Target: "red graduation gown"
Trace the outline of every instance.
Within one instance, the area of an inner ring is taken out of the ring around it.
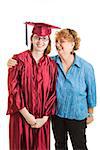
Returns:
[[[8,100],[8,107],[7,114],[10,114],[9,132],[10,146],[10,150],[50,150],[50,120],[47,121],[41,128],[37,129],[31,128],[31,127],[25,120],[18,110],[19,110],[25,107],[27,108],[29,112],[33,114],[36,118],[40,118],[47,115],[48,116],[53,115],[55,112],[56,89],[56,85],[57,67],[54,61],[50,57],[46,55],[42,57],[37,66],[35,59],[34,59],[30,50],[28,50],[16,55],[15,54],[13,58],[17,60],[18,64],[12,68],[9,69],[8,78],[8,89],[9,93]]]

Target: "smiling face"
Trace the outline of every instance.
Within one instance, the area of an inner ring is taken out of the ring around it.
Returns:
[[[73,50],[73,48],[75,44],[74,42],[67,39],[67,38],[62,37],[58,39],[56,39],[56,46],[58,53],[58,54],[62,54],[61,53],[65,55],[69,55]]]
[[[49,36],[39,36],[36,34],[35,33],[32,37],[31,42],[33,45],[35,51],[36,49],[36,51],[44,53],[44,52],[47,47],[49,43]]]
[[[56,42],[56,47],[59,55],[62,54],[64,56],[71,54],[73,54],[75,50],[79,49],[80,43],[80,38],[75,30],[67,28],[68,29],[63,29],[58,32],[57,32],[55,40],[56,40],[55,44]]]

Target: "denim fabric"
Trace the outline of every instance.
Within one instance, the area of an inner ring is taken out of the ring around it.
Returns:
[[[64,118],[72,119],[81,120],[87,117],[88,115],[88,108],[96,106],[96,88],[94,72],[92,65],[80,57],[75,54],[75,57],[74,62],[70,68],[67,73],[64,72],[60,57],[57,55],[53,57],[52,57],[55,61],[57,63],[58,69],[58,75],[56,85],[57,102],[56,115],[57,115]]]

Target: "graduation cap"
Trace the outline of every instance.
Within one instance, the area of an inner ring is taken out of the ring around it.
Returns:
[[[55,29],[60,29],[60,27],[55,26],[44,23],[40,23],[30,22],[25,22],[26,30],[26,45],[28,45],[28,40],[27,35],[28,37],[27,30],[27,25],[29,25],[33,26],[32,34],[37,34],[39,36],[49,36],[51,33],[51,29],[57,28]]]

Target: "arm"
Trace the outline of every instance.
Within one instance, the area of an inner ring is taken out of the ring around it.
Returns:
[[[23,92],[21,86],[21,72],[24,66],[23,66],[22,62],[20,62],[14,67],[9,69],[8,74],[8,89],[9,93],[8,100],[8,107],[7,114],[11,114],[15,113],[19,111],[23,116],[28,123],[32,125],[33,124],[35,123],[35,119],[33,115],[29,113],[27,109],[25,108],[24,99]],[[17,60],[18,58],[15,56],[13,57]]]
[[[20,110],[19,111],[25,119],[26,120],[28,124],[33,125],[36,123],[35,117],[31,114],[30,114],[26,108],[25,107]]]
[[[13,68],[9,69],[8,72],[8,93],[9,91],[8,96],[8,107],[7,114],[12,114],[23,108],[24,108],[24,99],[23,94],[20,83],[21,78],[20,80],[20,74],[23,67],[23,65],[21,62]],[[18,59],[16,56],[14,58]]]
[[[51,85],[49,93],[48,98],[45,104],[44,109],[44,116],[50,116],[55,114],[56,100],[56,86],[57,72],[57,66],[53,66],[51,70],[49,71],[52,71],[52,78]]]
[[[87,92],[87,97],[88,111],[87,124],[91,123],[94,119],[93,115],[94,109],[94,108],[96,105],[96,85],[94,71],[93,67],[92,66],[89,68],[89,72],[87,69],[86,74],[86,78]]]
[[[88,124],[92,123],[94,121],[93,112],[93,108],[88,108],[88,112],[87,123]]]

